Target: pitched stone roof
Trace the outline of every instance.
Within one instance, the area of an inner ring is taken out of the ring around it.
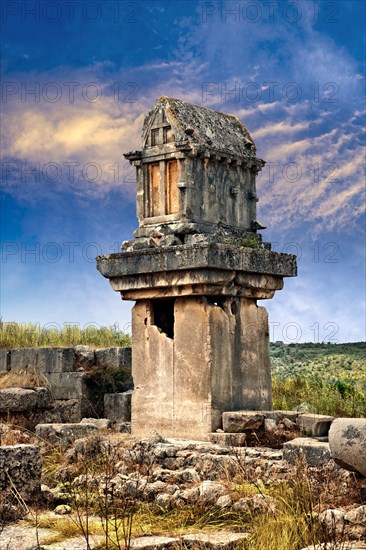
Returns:
[[[208,151],[213,153],[241,157],[255,157],[256,147],[248,131],[242,122],[235,116],[213,110],[170,97],[162,96],[157,101],[145,119],[142,134],[144,139],[157,113],[164,106],[167,118],[174,128],[177,145],[187,143],[196,150]]]

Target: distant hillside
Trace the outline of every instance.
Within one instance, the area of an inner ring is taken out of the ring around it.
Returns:
[[[348,416],[356,415],[361,416],[366,416],[366,343],[326,344],[322,343],[286,344],[279,342],[271,344],[270,349],[273,377],[273,389],[275,406],[281,408],[295,408],[305,401],[312,412],[318,412]]]

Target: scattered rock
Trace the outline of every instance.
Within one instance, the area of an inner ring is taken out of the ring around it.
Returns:
[[[218,482],[214,481],[204,480],[198,488],[199,489],[200,499],[201,503],[210,504],[214,504],[220,496],[224,495],[227,491],[224,485]]]
[[[219,497],[216,503],[216,506],[220,508],[228,508],[232,506],[232,500],[230,496],[231,495],[223,495]]]
[[[172,495],[171,495],[167,493],[161,493],[157,495],[155,501],[158,505],[164,508],[168,508],[171,505],[172,501]]]
[[[342,534],[344,530],[345,518],[345,512],[341,510],[335,509],[329,509],[324,511],[321,515],[321,520],[329,535],[334,535],[338,536]]]
[[[280,422],[280,427],[282,424],[283,428],[285,428],[291,430],[292,430],[296,428],[296,424],[293,422],[288,418],[284,417]]]
[[[365,525],[366,528],[366,505],[362,505],[357,508],[350,510],[345,514],[344,518],[346,522],[353,523],[361,523]]]
[[[65,449],[72,445],[75,440],[86,436],[98,430],[95,425],[89,424],[80,424],[67,423],[63,424],[38,424],[36,427],[36,436],[46,441],[53,445],[61,445],[63,449]]]
[[[248,534],[244,533],[236,533],[224,531],[219,532],[201,533],[195,534],[183,535],[182,540],[185,542],[189,542],[192,544],[191,548],[208,548],[214,550],[227,550],[236,548],[238,544],[248,538]]]
[[[62,505],[59,505],[55,508],[54,513],[60,515],[66,515],[70,514],[72,510],[70,506],[65,504],[60,504]]]
[[[131,433],[131,422],[123,422],[119,423],[116,423],[115,428],[114,426],[115,431],[122,433]]]
[[[262,426],[264,422],[265,414],[257,414],[252,411],[236,411],[234,412],[224,412],[222,416],[223,422],[223,428],[224,432],[229,433],[238,433],[243,432],[247,430],[256,430]]]
[[[75,357],[74,370],[88,370],[94,366],[96,361],[95,358],[95,350],[87,346],[81,345],[77,345],[79,346],[75,346]]]
[[[233,505],[233,509],[237,511],[257,514],[264,513],[275,513],[278,507],[278,502],[273,498],[267,495],[257,494],[253,496],[241,498]]]
[[[266,432],[272,433],[276,430],[277,426],[277,424],[275,420],[274,419],[266,418],[265,417],[264,423],[264,427]]]
[[[84,424],[93,425],[98,429],[106,429],[111,427],[112,423],[108,418],[83,418],[80,422],[80,424]]]

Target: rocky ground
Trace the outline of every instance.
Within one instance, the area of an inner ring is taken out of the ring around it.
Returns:
[[[0,549],[5,550],[82,550],[90,548],[106,548],[101,521],[107,515],[116,518],[122,512],[133,520],[133,540],[130,548],[240,548],[248,550],[254,549],[255,526],[259,518],[267,518],[268,522],[284,517],[286,506],[297,504],[303,506],[306,499],[311,503],[306,511],[323,531],[328,545],[319,547],[328,550],[342,550],[366,548],[362,543],[366,541],[366,479],[340,468],[330,459],[320,466],[311,467],[300,457],[293,465],[284,460],[282,449],[264,447],[257,436],[257,447],[224,446],[212,443],[163,438],[159,436],[139,441],[128,434],[115,433],[109,429],[97,430],[75,441],[64,451],[39,440],[32,434],[2,426],[2,443],[37,443],[41,448],[43,463],[41,492],[26,504],[21,498],[1,496]],[[303,499],[290,501],[284,488],[292,493],[300,488],[307,491]],[[91,526],[89,537],[82,536],[80,518],[85,522],[86,515]],[[109,548],[126,548],[121,541],[120,546],[110,544]],[[298,546],[287,550],[301,550]],[[337,541],[337,545],[331,546],[332,541]],[[146,520],[147,509],[150,520]]]

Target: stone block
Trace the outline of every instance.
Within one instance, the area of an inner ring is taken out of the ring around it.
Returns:
[[[21,444],[12,446],[0,446],[0,490],[3,491],[11,487],[15,487],[18,492],[26,501],[31,500],[40,492],[41,467],[41,458],[39,446]]]
[[[2,373],[6,373],[10,368],[10,357],[11,351],[6,349],[0,349],[0,374]]]
[[[75,399],[70,399],[68,400],[53,400],[51,408],[36,412],[35,421],[36,424],[54,423],[77,423],[81,421],[82,415],[82,404],[81,400]]]
[[[119,368],[119,348],[103,348],[95,350],[96,364],[98,367],[105,368]]]
[[[77,439],[85,437],[97,431],[98,428],[94,425],[90,424],[83,424],[65,423],[63,424],[38,424],[36,427],[36,435],[41,439],[48,442],[52,445],[60,445],[64,449],[68,448]]]
[[[0,390],[0,412],[18,412],[31,411],[36,409],[38,405],[38,394],[34,390],[22,388],[5,388]]]
[[[329,442],[331,454],[334,461],[341,467],[351,471],[357,472],[366,478],[366,418],[336,418],[332,424],[329,433]]]
[[[8,365],[8,370],[15,370],[26,369],[32,367],[43,373],[64,372],[70,372],[74,370],[75,356],[75,348],[20,348],[22,349],[6,350],[0,350],[4,352],[8,350],[9,356],[7,361]],[[1,355],[0,353],[0,373],[1,371]]]
[[[231,412],[224,412],[222,416],[223,422],[223,428],[224,432],[229,433],[239,433],[244,432],[248,430],[256,430],[262,427],[264,422],[265,416],[262,412],[250,411],[235,411]]]
[[[34,348],[20,348],[18,349],[12,349],[10,359],[10,370],[17,370],[26,369],[30,367],[37,367],[37,357],[38,349]]]
[[[104,416],[110,420],[118,422],[131,421],[131,405],[132,391],[129,391],[121,393],[104,394]]]
[[[328,435],[329,430],[334,418],[333,416],[327,416],[318,414],[308,413],[299,414],[297,422],[299,427],[302,432],[308,435],[313,436],[324,436]]]
[[[131,348],[121,347],[115,347],[113,348],[102,348],[95,350],[96,361],[96,365],[103,368],[131,368],[132,360],[132,352]]]
[[[283,459],[293,465],[302,454],[310,467],[320,466],[332,459],[328,443],[324,442],[320,442],[311,438],[296,438],[283,444]]]
[[[130,546],[132,550],[161,550],[169,548],[174,548],[174,545],[178,545],[180,541],[178,537],[159,536],[153,535],[155,536],[143,536],[132,540]]]
[[[217,444],[222,446],[233,447],[238,447],[245,446],[246,442],[246,433],[232,433],[214,432],[209,435],[209,439],[212,443]]]
[[[36,392],[37,396],[37,408],[40,409],[47,409],[52,407],[53,401],[52,395],[50,390],[49,388],[41,387],[36,387],[32,389]]]
[[[121,347],[123,348],[118,348],[119,366],[120,368],[125,367],[131,368],[132,364],[132,348],[130,347]]]
[[[84,373],[74,372],[53,372],[51,373],[46,373],[48,381],[51,384],[52,392],[54,399],[81,399],[89,397]]]
[[[75,348],[39,348],[37,351],[37,369],[45,373],[70,372],[74,371],[75,355]]]

